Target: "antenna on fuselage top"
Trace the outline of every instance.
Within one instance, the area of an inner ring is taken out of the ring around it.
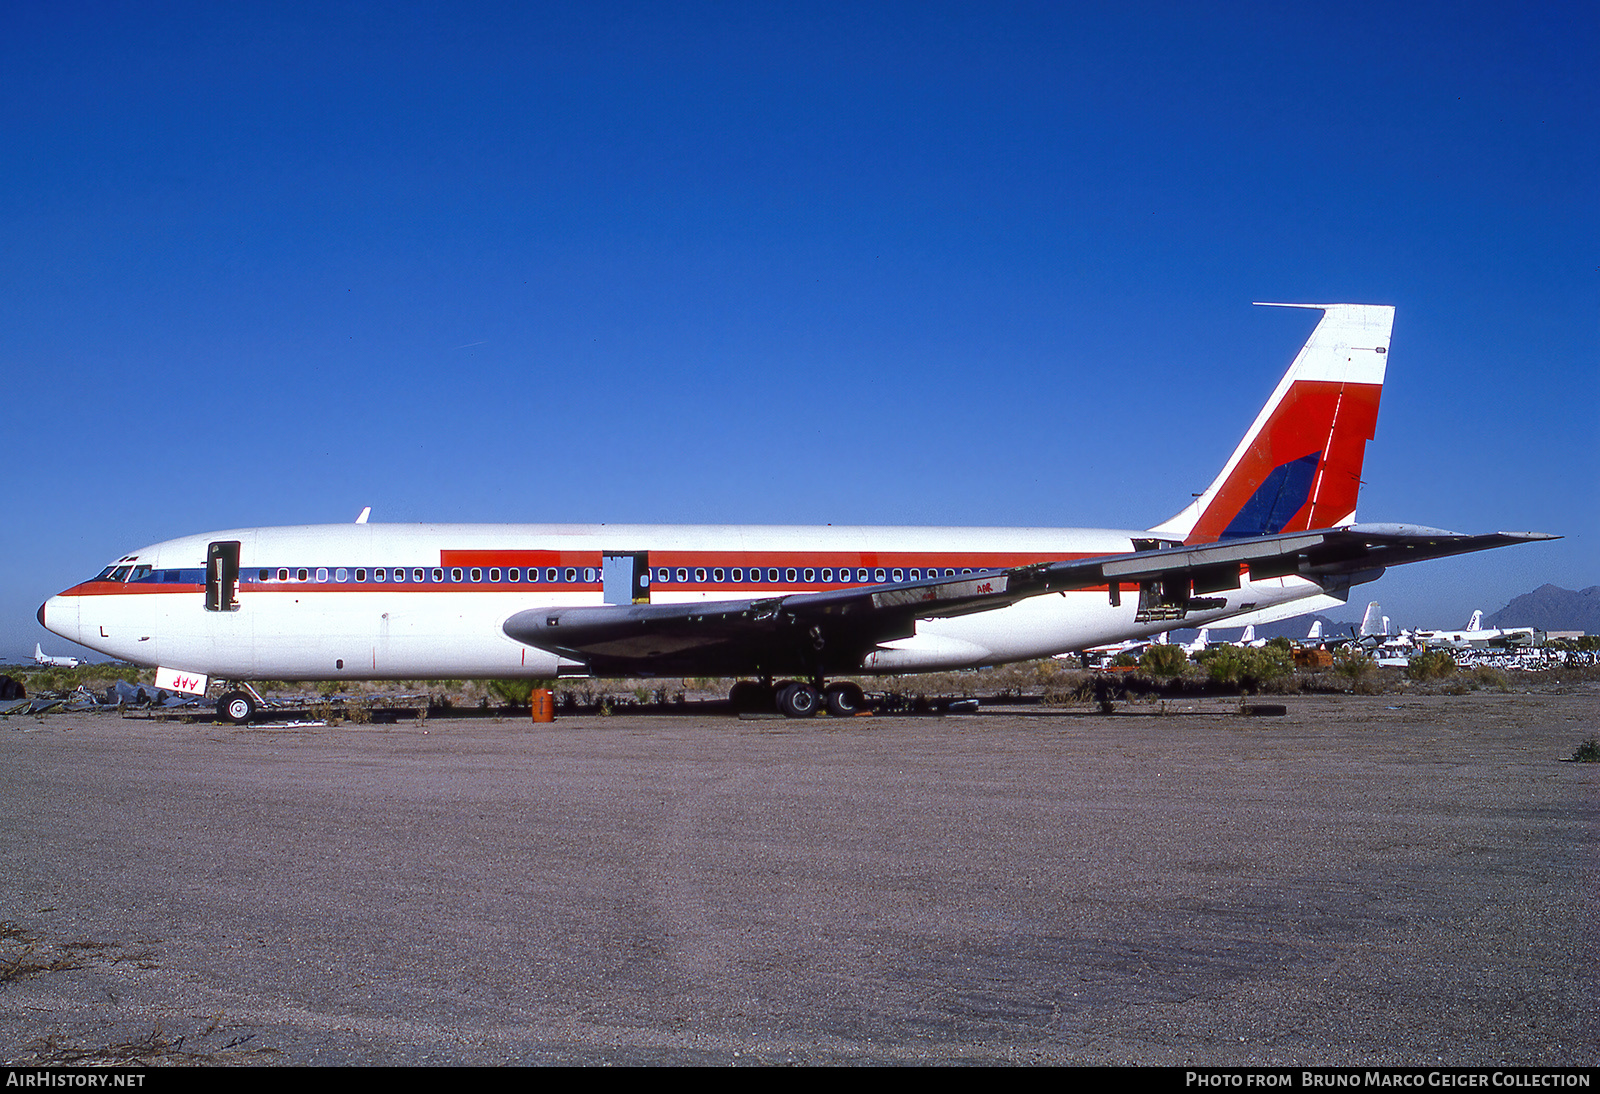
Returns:
[[[356,519],[355,523],[360,524],[367,524],[371,511],[371,507],[369,506],[363,508],[360,514]]]

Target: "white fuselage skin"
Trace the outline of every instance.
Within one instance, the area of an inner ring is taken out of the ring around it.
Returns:
[[[517,642],[501,630],[508,617],[530,608],[602,605],[602,555],[648,554],[648,597],[653,604],[739,600],[1133,551],[1149,531],[1046,529],[560,525],[407,525],[351,524],[233,530],[166,541],[124,556],[103,575],[50,598],[38,615],[48,630],[97,651],[129,662],[239,680],[555,677],[582,673],[555,654]],[[1175,625],[1171,619],[1137,623],[1138,588],[1124,584],[1116,606],[1107,588],[1043,595],[992,611],[919,621],[914,637],[884,644],[858,666],[862,674],[960,669],[1036,658],[1159,633]],[[1227,605],[1188,614],[1181,626],[1204,626],[1323,593],[1313,582],[1291,577],[1251,582],[1246,574],[1239,589],[1217,594]],[[232,610],[206,610],[204,585],[208,543],[238,542],[239,584]]]

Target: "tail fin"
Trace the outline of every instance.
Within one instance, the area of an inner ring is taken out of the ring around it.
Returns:
[[[1359,634],[1364,637],[1373,636],[1386,636],[1388,632],[1386,624],[1383,619],[1379,602],[1370,602],[1364,615]]]
[[[1270,305],[1321,309],[1324,315],[1219,476],[1195,502],[1151,531],[1181,537],[1190,544],[1335,526],[1353,521],[1366,442],[1373,438],[1394,314],[1392,306],[1347,304],[1307,305]]]
[[[1467,624],[1464,629],[1468,631],[1476,631],[1481,629],[1481,623],[1483,614],[1481,609],[1474,611]]]

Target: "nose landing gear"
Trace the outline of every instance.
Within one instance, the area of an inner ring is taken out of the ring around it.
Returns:
[[[221,719],[236,725],[247,724],[260,710],[266,703],[248,682],[240,682],[231,689],[224,692],[217,702],[217,713]]]

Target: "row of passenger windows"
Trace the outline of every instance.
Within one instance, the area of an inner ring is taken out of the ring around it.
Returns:
[[[602,578],[598,567],[499,568],[310,567],[306,568],[261,568],[256,571],[256,582],[419,583],[492,583],[597,584]],[[701,584],[865,584],[922,580],[941,577],[940,568],[898,568],[694,567],[656,567],[644,574],[642,584]],[[96,580],[118,582],[154,581],[159,583],[204,582],[205,570],[154,570],[149,566],[114,565],[103,570]],[[970,568],[944,568],[942,576],[948,577],[975,572]]]
[[[404,568],[339,568],[295,568],[261,569],[257,571],[257,581],[262,582],[347,582],[444,583],[523,582],[525,572],[520,568]],[[546,583],[595,583],[599,581],[599,569],[592,567],[544,568],[542,580]],[[541,581],[541,569],[528,567],[525,580],[536,583]]]
[[[600,569],[593,567],[503,568],[341,568],[264,568],[257,571],[258,582],[340,582],[480,583],[523,582],[554,584],[594,584],[600,581]],[[646,574],[642,584],[649,585],[652,576],[657,584],[810,584],[861,584],[912,581],[941,577],[939,568],[842,568],[748,567],[677,568],[659,567]],[[942,575],[948,577],[975,572],[970,568],[944,568]]]
[[[939,568],[903,568],[857,568],[852,572],[851,568],[739,568],[662,568],[655,569],[655,579],[659,584],[693,582],[698,584],[711,583],[813,584],[852,583],[859,584],[911,581],[940,577]],[[962,569],[946,568],[942,576],[950,577],[973,572],[970,568]]]

